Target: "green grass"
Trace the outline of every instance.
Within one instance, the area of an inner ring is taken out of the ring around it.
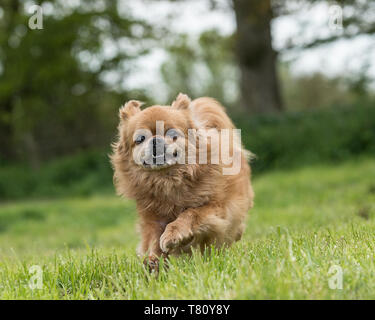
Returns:
[[[242,240],[229,249],[221,251],[208,251],[203,255],[196,253],[191,257],[172,259],[168,270],[162,270],[157,278],[145,271],[140,260],[134,255],[138,239],[135,229],[136,216],[134,203],[120,199],[112,195],[50,200],[33,200],[4,203],[0,206],[0,299],[7,299],[331,299],[375,299],[375,216],[375,159],[361,158],[335,166],[316,166],[290,171],[274,171],[255,178],[254,183],[256,194],[255,208],[249,213],[247,230]],[[343,290],[331,290],[327,282],[331,276],[329,270],[335,264],[343,269]],[[43,289],[30,289],[28,285],[31,275],[28,268],[37,264],[43,271]]]

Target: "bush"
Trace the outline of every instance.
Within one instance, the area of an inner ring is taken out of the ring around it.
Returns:
[[[75,195],[87,195],[99,192],[103,192],[112,188],[112,170],[106,152],[92,151],[71,156],[67,156],[57,160],[52,161],[44,165],[41,169],[33,170],[29,167],[20,165],[6,166],[0,169],[0,199],[14,199],[24,197],[41,197]]]
[[[246,148],[250,150],[257,156],[253,164],[253,168],[256,172],[260,172],[276,168],[286,168],[323,162],[331,162],[344,160],[359,154],[375,154],[375,107],[371,106],[352,108],[335,108],[324,110],[249,117],[238,117],[234,119],[237,126],[242,129],[242,140]]]

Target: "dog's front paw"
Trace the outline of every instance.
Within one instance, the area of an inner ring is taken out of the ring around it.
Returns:
[[[167,253],[177,248],[185,246],[190,243],[193,239],[193,234],[190,228],[184,227],[175,222],[171,222],[173,223],[168,224],[164,232],[161,236],[160,241],[160,247],[163,252]]]
[[[158,257],[154,255],[151,255],[147,257],[143,260],[143,262],[145,266],[150,272],[154,272],[158,273],[159,269],[159,259]]]

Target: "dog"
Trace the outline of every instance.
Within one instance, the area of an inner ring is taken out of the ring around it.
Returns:
[[[144,257],[151,268],[157,264],[161,256],[176,255],[183,253],[190,253],[193,247],[201,250],[213,246],[218,247],[227,246],[240,239],[244,231],[246,217],[249,209],[253,207],[254,192],[251,183],[251,170],[248,162],[247,151],[243,149],[241,144],[233,138],[235,128],[222,105],[212,98],[204,97],[192,101],[186,94],[179,94],[171,106],[152,106],[141,110],[142,103],[134,100],[128,102],[119,110],[120,122],[118,128],[118,138],[112,145],[113,150],[111,160],[114,171],[114,183],[118,194],[135,200],[139,217],[139,230],[141,237],[141,242],[138,248],[138,254]],[[225,148],[229,151],[230,157],[234,159],[237,153],[237,168],[231,173],[231,163],[222,159],[217,160],[217,155],[222,155]],[[222,132],[226,132],[226,140]]]

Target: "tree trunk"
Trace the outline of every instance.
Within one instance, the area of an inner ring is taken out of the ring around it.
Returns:
[[[13,144],[13,140],[12,142],[13,137],[12,126],[9,118],[10,118],[12,110],[12,106],[11,101],[6,101],[8,102],[5,102],[1,111],[2,115],[5,119],[1,121],[1,118],[0,121],[0,160],[4,160],[4,159],[8,160],[12,158],[14,155],[12,148]]]
[[[276,71],[276,67],[277,53],[272,49],[271,26],[271,22],[273,15],[271,4],[271,0],[233,0],[237,24],[237,56],[241,73],[241,104],[244,109],[253,113],[259,113],[276,112],[282,110],[282,108]]]
[[[0,101],[0,111],[1,115],[0,122],[0,159],[4,159],[9,160],[13,158],[15,154],[13,148],[13,126],[11,121],[11,117],[13,112],[14,103],[13,94],[9,94]],[[14,30],[15,25],[20,22],[17,22],[17,16],[19,12],[20,4],[19,0],[8,0],[2,4],[5,14],[5,33],[6,37],[1,44],[7,44],[10,37]],[[7,46],[4,50],[5,54],[3,59],[1,62],[4,68],[3,73],[6,73],[7,61],[7,55],[9,54],[7,51]]]

